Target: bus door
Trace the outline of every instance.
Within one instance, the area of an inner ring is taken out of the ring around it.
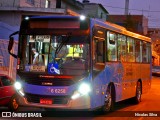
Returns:
[[[105,78],[104,67],[105,69],[105,46],[104,48],[105,41],[104,39],[96,38],[94,38],[92,43],[93,47],[92,46],[93,50],[92,48],[93,55],[92,53],[93,57],[92,56],[93,64],[93,76],[92,74],[93,80],[93,93],[94,91],[93,96],[94,97],[93,100],[94,100],[93,103],[94,105],[92,106],[97,107],[102,105],[102,85],[103,81]]]

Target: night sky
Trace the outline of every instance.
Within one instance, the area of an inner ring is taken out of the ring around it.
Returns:
[[[149,22],[149,27],[152,28],[160,28],[160,0],[129,0],[129,13],[132,15],[143,15],[148,18]],[[124,14],[125,8],[124,10],[125,6],[125,0],[90,0],[90,2],[95,3],[101,3],[106,9],[110,14]],[[81,1],[83,0],[78,0]]]

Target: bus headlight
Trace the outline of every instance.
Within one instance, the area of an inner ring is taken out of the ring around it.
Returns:
[[[22,85],[20,82],[15,82],[14,86],[16,90],[20,93],[20,95],[24,96],[25,95],[23,90]]]
[[[80,15],[80,20],[82,20],[82,21],[86,19],[86,16],[82,15]]]
[[[84,95],[89,93],[91,90],[90,86],[88,84],[84,83],[83,82],[80,86],[78,92],[79,90],[80,94]]]
[[[71,97],[72,99],[76,99],[80,97],[80,96],[87,95],[91,90],[91,89],[90,85],[86,84],[87,83],[82,83],[79,87],[77,91],[75,91],[73,95]]]
[[[15,82],[14,87],[17,89],[15,90],[19,90],[23,87],[22,86],[20,82]]]

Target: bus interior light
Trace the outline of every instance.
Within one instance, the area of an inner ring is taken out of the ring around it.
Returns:
[[[27,16],[23,19],[28,20],[29,20],[29,17]]]
[[[100,34],[104,34],[102,31],[98,30],[97,32]]]

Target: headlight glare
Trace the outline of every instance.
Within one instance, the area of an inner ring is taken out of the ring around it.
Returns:
[[[14,87],[17,89],[15,90],[19,90],[23,87],[22,86],[20,82],[15,82]]]
[[[82,15],[80,15],[80,20],[82,20],[82,21],[86,19],[86,16]]]
[[[75,92],[72,96],[71,99],[78,99],[76,98],[80,97],[80,93],[79,92]]]
[[[25,94],[23,90],[22,85],[20,82],[15,82],[14,86],[15,88],[21,96],[25,96]]]
[[[78,98],[84,95],[87,95],[91,90],[91,88],[89,84],[85,83],[81,83],[78,89],[78,90],[75,91],[71,97],[72,100],[73,98],[73,100]]]
[[[82,83],[80,86],[78,92],[79,90],[80,94],[84,94],[82,95],[88,94],[91,90],[90,86],[87,84],[86,83]]]
[[[23,96],[25,96],[23,89],[20,89],[18,92]]]

